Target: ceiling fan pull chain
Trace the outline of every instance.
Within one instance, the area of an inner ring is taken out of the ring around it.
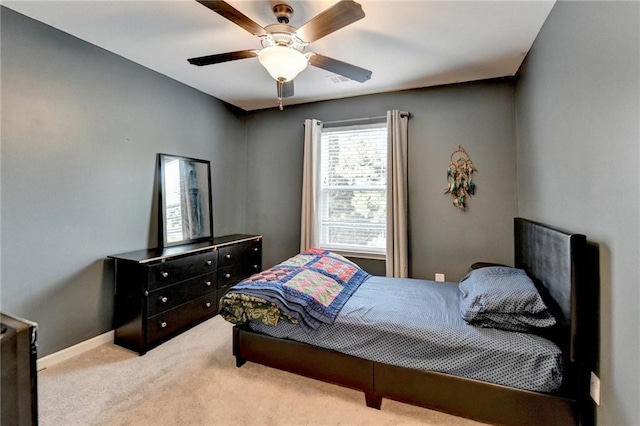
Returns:
[[[277,81],[277,104],[280,110],[283,110],[283,96],[284,84],[285,80],[283,78],[279,78]]]

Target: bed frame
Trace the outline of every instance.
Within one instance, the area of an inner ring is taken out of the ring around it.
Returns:
[[[548,305],[553,311],[559,325],[551,338],[562,348],[565,355],[566,374],[562,388],[555,394],[538,393],[436,372],[415,370],[371,361],[303,343],[271,337],[251,330],[246,326],[238,325],[233,328],[233,353],[238,367],[249,361],[363,391],[367,406],[380,409],[383,397],[489,423],[513,425],[589,425],[594,423],[594,406],[589,396],[590,371],[595,371],[598,333],[598,289],[597,248],[587,244],[585,235],[571,234],[521,218],[514,218],[515,267],[525,269],[535,281]]]

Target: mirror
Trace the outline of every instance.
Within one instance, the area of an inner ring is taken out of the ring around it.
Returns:
[[[158,154],[159,198],[159,247],[165,247],[193,243],[212,239],[213,233],[213,227],[211,201],[211,173],[209,161],[166,154]]]

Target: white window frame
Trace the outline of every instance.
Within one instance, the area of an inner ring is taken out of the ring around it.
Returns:
[[[382,260],[386,260],[386,227],[387,191],[388,179],[386,179],[388,148],[387,122],[385,117],[375,119],[350,121],[333,123],[324,123],[320,145],[320,157],[318,161],[316,203],[318,213],[315,232],[319,247],[347,256]],[[322,148],[326,148],[327,139],[332,133],[366,131],[372,129],[384,130],[384,136],[380,136],[378,141],[384,149],[383,161],[385,172],[384,186],[363,184],[340,186],[325,182],[326,174],[323,173],[323,163],[326,159],[326,151]],[[384,191],[385,195],[382,207],[386,213],[379,223],[373,224],[345,222],[330,222],[328,216],[326,198],[327,191],[339,188],[349,190]],[[327,241],[329,230],[329,225],[333,225],[334,229],[341,226],[353,229],[376,229],[384,233],[384,242],[381,246],[370,249],[363,245],[350,245]]]

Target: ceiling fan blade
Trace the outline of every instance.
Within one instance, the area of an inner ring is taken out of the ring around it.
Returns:
[[[294,96],[294,85],[293,80],[288,81],[284,82],[282,92],[282,98],[288,98]]]
[[[244,50],[238,51],[211,55],[187,59],[191,65],[203,66],[225,62],[230,61],[255,57],[257,56],[257,51],[253,50]]]
[[[365,17],[365,14],[361,5],[351,0],[342,0],[320,13],[299,28],[296,32],[299,38],[306,42],[311,43],[327,35],[344,27]]]
[[[355,81],[364,82],[371,78],[372,72],[366,69],[318,54],[314,53],[309,59],[309,64],[343,76]]]
[[[261,26],[233,7],[224,1],[220,0],[213,1],[201,0],[196,0],[203,5],[251,33],[258,37],[267,35],[267,31]]]

